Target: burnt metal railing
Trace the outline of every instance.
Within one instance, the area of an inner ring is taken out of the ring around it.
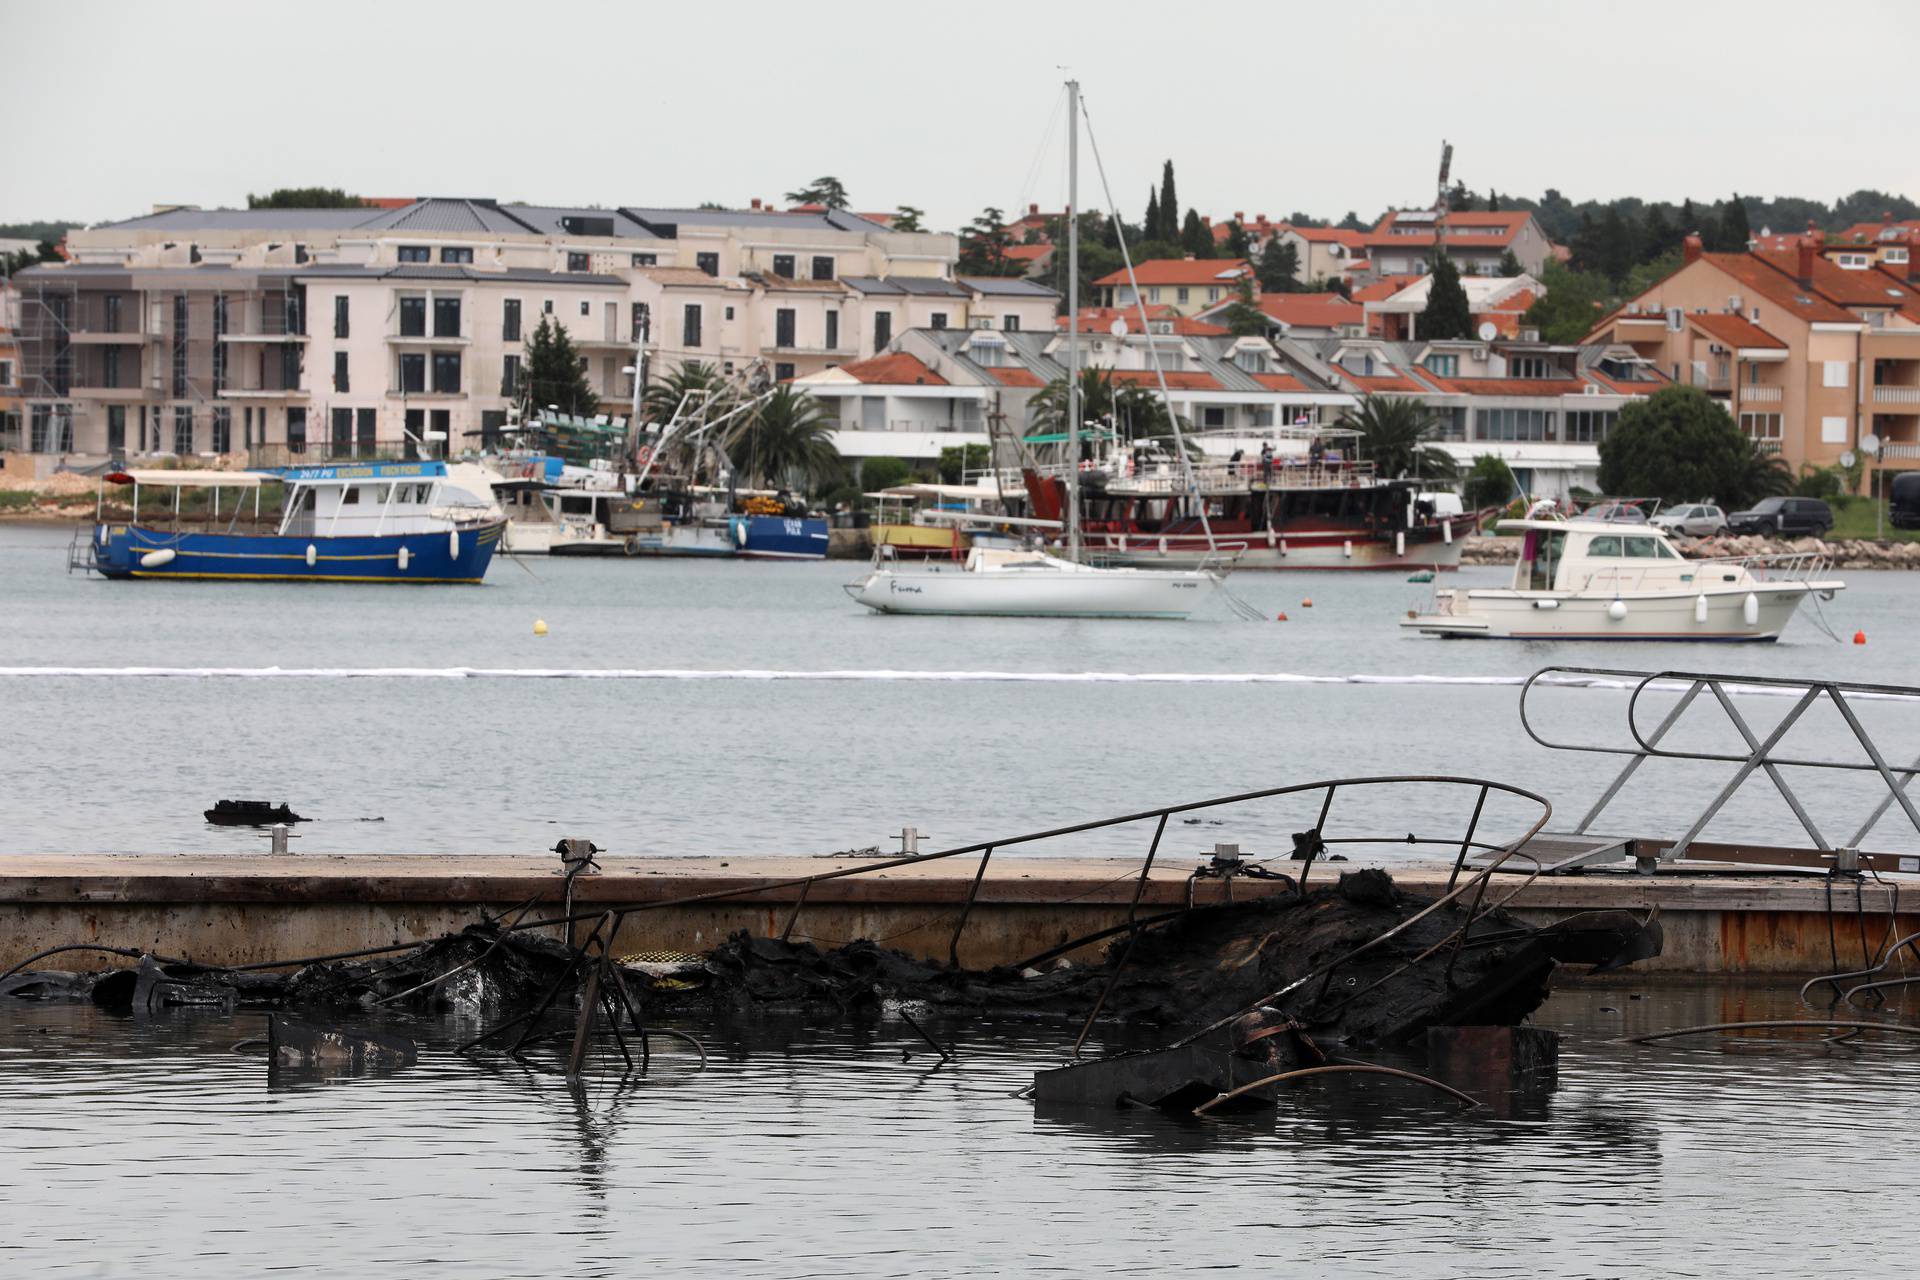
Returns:
[[[1658,672],[1557,666],[1537,670],[1522,685],[1519,706],[1521,725],[1532,741],[1548,749],[1627,757],[1626,763],[1570,833],[1584,836],[1647,760],[1661,759],[1734,764],[1734,773],[1695,818],[1684,834],[1661,852],[1664,858],[1681,859],[1755,772],[1766,774],[1821,855],[1852,854],[1896,803],[1920,836],[1920,812],[1908,790],[1920,767],[1920,756],[1908,765],[1891,765],[1858,716],[1855,700],[1920,701],[1920,688],[1856,682],[1677,671]],[[1543,736],[1529,715],[1529,698],[1537,686],[1590,685],[1597,681],[1619,681],[1630,693],[1626,717],[1631,746],[1563,742]],[[1786,769],[1813,769],[1873,773],[1885,782],[1887,793],[1839,848],[1828,840],[1787,778]],[[1835,708],[1865,759],[1823,759],[1782,753],[1779,746],[1809,711],[1823,703]],[[1663,745],[1666,738],[1704,695],[1720,707],[1746,746],[1739,752],[1683,750]],[[1756,694],[1793,699],[1787,711],[1770,730],[1760,734],[1735,705],[1735,696]],[[1679,694],[1677,701],[1650,730],[1642,730],[1640,699],[1649,692]]]

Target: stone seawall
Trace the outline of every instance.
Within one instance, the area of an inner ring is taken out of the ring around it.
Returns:
[[[1716,557],[1778,555],[1811,552],[1828,556],[1836,570],[1920,570],[1920,542],[1877,542],[1869,540],[1771,539],[1758,536],[1730,536],[1721,538],[1676,540],[1677,547],[1689,558],[1703,559]],[[1462,563],[1469,565],[1512,565],[1518,558],[1520,539],[1513,537],[1476,537],[1463,542]]]

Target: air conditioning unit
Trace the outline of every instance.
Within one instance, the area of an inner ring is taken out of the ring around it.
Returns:
[[[1728,309],[1729,313],[1739,315],[1743,309],[1743,297],[1740,295],[1730,295],[1728,302]]]
[[[1583,387],[1583,394],[1589,396],[1597,396],[1603,394],[1602,390],[1599,386],[1589,383]]]

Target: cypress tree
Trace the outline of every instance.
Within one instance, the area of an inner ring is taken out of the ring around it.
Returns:
[[[536,406],[556,405],[560,411],[581,416],[592,416],[598,413],[598,397],[580,363],[581,358],[564,325],[543,314],[525,347],[526,357],[525,379],[530,394]]]
[[[1734,253],[1746,253],[1751,234],[1748,218],[1742,199],[1736,191],[1722,211],[1720,237],[1724,251]]]
[[[1160,223],[1157,233],[1152,238],[1171,241],[1179,238],[1179,205],[1176,192],[1173,164],[1169,159],[1164,162],[1159,204]]]
[[[1417,337],[1428,340],[1461,339],[1472,337],[1473,328],[1469,302],[1456,266],[1447,254],[1441,253],[1433,261],[1428,302],[1417,326]]]
[[[1161,239],[1161,221],[1157,193],[1151,188],[1142,229],[1142,238],[1149,240]]]
[[[1212,232],[1202,221],[1196,209],[1187,210],[1180,236],[1182,247],[1196,258],[1210,258],[1215,256],[1215,246]]]

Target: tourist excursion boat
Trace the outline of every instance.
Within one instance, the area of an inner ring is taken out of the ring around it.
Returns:
[[[1359,433],[1338,427],[1275,428],[1271,456],[1188,463],[1154,441],[1104,445],[1097,457],[1079,464],[1084,536],[1089,553],[1103,562],[1148,567],[1192,566],[1223,552],[1235,554],[1234,568],[1349,570],[1452,569],[1459,565],[1463,539],[1474,531],[1480,514],[1446,510],[1413,479],[1380,479],[1370,462],[1358,457]],[[1023,471],[1032,515],[1046,519],[1062,518],[1068,463]],[[1203,523],[1196,507],[1206,503],[1209,519]]]
[[[1826,576],[1828,557],[1815,553],[1691,560],[1683,558],[1660,527],[1606,520],[1530,518],[1500,521],[1501,532],[1522,534],[1522,550],[1510,587],[1436,589],[1431,610],[1402,620],[1401,626],[1430,635],[1542,639],[1776,641],[1803,599],[1812,594],[1826,600],[1845,585]]]
[[[1061,514],[1007,523],[1059,527],[1064,520],[1067,536],[1066,557],[1041,552],[973,547],[959,566],[923,565],[908,569],[893,563],[890,545],[879,546],[870,572],[844,587],[850,596],[866,607],[882,613],[1057,617],[1185,619],[1221,586],[1225,568],[1206,563],[1190,569],[1100,567],[1081,561],[1081,504],[1068,500]],[[1068,458],[1079,457],[1081,411],[1077,307],[1078,219],[1068,219],[1068,314],[1066,360]],[[1068,206],[1077,208],[1078,83],[1068,82],[1069,147]]]
[[[449,482],[446,462],[425,461],[401,463],[378,462],[286,468],[275,472],[192,470],[135,470],[109,473],[102,478],[99,520],[84,548],[76,546],[72,563],[111,578],[186,578],[437,583],[482,581],[506,524],[497,503]],[[241,531],[251,496],[251,523],[259,523],[261,486],[275,481],[285,486],[283,513],[274,532]],[[134,520],[122,523],[104,520],[106,485],[131,486]],[[171,491],[171,509],[158,516],[141,510],[142,489]],[[188,491],[205,491],[204,506],[190,512],[183,498]],[[222,494],[231,500],[223,513]]]

